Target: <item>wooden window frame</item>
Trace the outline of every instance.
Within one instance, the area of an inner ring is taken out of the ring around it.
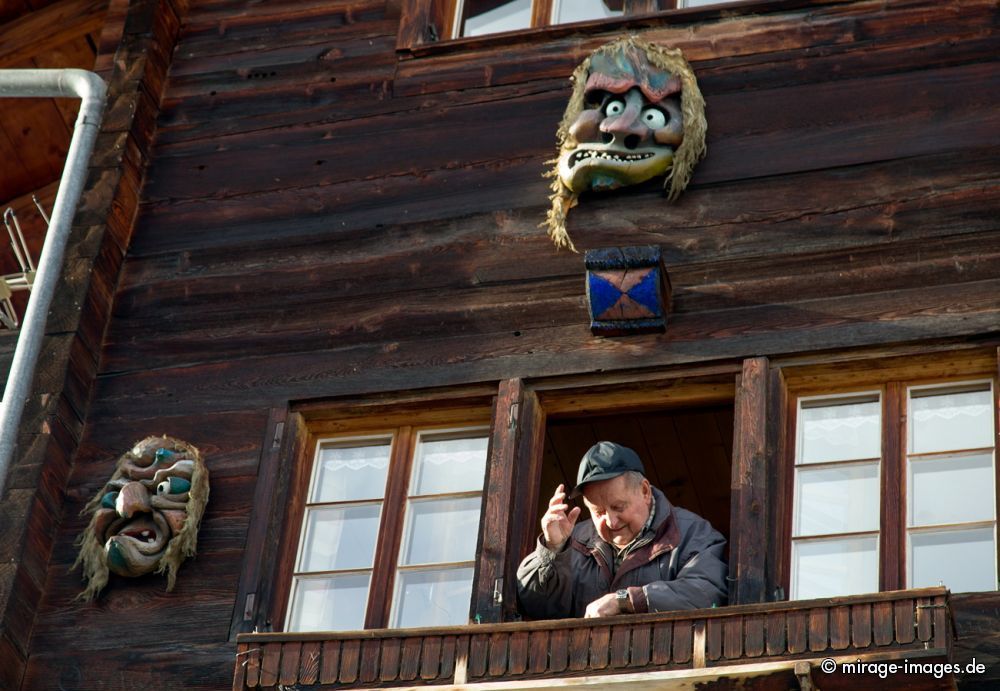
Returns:
[[[717,14],[721,11],[732,12],[731,4],[740,7],[742,11],[753,12],[765,7],[776,0],[719,0],[711,5],[692,7],[683,7],[683,0],[622,0],[624,16],[555,25],[550,21],[554,0],[532,0],[532,18],[530,27],[518,30],[472,37],[454,37],[458,5],[463,0],[389,0],[389,15],[400,17],[400,28],[397,37],[397,51],[406,52],[441,43],[447,45],[454,43],[462,45],[496,37],[508,38],[513,35],[529,35],[559,27],[571,27],[571,30],[621,28],[633,21],[659,14],[674,13]],[[800,0],[807,3],[817,0]]]
[[[994,404],[994,435],[1000,439],[1000,349],[970,349],[835,363],[784,366],[783,372],[788,388],[786,407],[785,449],[781,458],[783,490],[780,497],[779,521],[782,537],[781,546],[775,553],[779,582],[786,593],[790,593],[791,569],[792,516],[797,410],[799,398],[880,390],[882,402],[882,454],[880,480],[882,501],[879,510],[879,591],[901,590],[907,588],[906,555],[907,520],[906,468],[907,458],[907,392],[909,387],[990,380],[992,384]],[[1000,522],[1000,464],[996,464],[994,472],[996,515]],[[997,540],[997,557],[1000,566],[1000,540]]]
[[[372,434],[398,427],[425,429],[487,424],[491,428],[469,619],[483,623],[517,620],[515,570],[539,532],[533,521],[514,521],[513,516],[534,515],[538,503],[547,418],[615,414],[726,403],[734,404],[734,425],[730,538],[730,605],[770,600],[776,574],[769,561],[778,545],[759,536],[778,535],[776,504],[769,500],[768,487],[779,487],[786,396],[782,373],[764,357],[747,360],[652,371],[637,371],[539,378],[527,383],[520,379],[424,392],[411,392],[291,405],[272,409],[263,443],[252,514],[231,633],[280,630],[285,622],[293,570],[317,440],[330,436]],[[377,553],[375,569],[391,578],[402,527],[380,539],[393,543],[392,550],[378,549]],[[382,626],[391,605],[391,581],[379,586],[384,594],[380,610],[369,610],[365,625]],[[402,506],[401,490],[388,487],[385,502]]]
[[[417,449],[422,435],[454,432],[473,433],[488,431],[487,422],[468,425],[456,420],[455,424],[441,423],[426,426],[406,425],[356,434],[334,435],[311,435],[307,453],[311,460],[305,473],[306,484],[293,489],[293,500],[289,507],[293,514],[290,521],[282,557],[290,557],[284,562],[292,564],[282,618],[284,630],[288,631],[292,584],[295,578],[310,573],[296,571],[301,558],[303,536],[302,527],[308,508],[317,504],[309,501],[310,488],[315,479],[314,474],[319,450],[323,445],[361,443],[375,439],[390,439],[390,454],[385,488],[381,500],[379,524],[374,551],[364,629],[388,628],[395,600],[395,578],[403,567],[398,564],[398,556],[403,543],[408,505],[411,498],[410,488]],[[296,529],[299,537],[293,539]]]
[[[412,451],[408,447],[418,431],[490,426],[496,387],[478,385],[426,392],[411,392],[293,405],[272,409],[260,462],[254,506],[230,637],[240,632],[282,630],[286,621],[294,563],[297,555],[306,498],[318,441],[338,437],[356,437],[402,429],[401,442],[393,445],[391,462],[404,472],[391,474],[387,481],[370,592],[383,592],[383,598],[369,598],[365,627],[381,627],[388,617],[391,604],[391,587],[402,529]]]

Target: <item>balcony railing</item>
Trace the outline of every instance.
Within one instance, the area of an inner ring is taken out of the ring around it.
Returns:
[[[388,629],[344,632],[239,634],[234,689],[298,686],[327,686],[331,688],[391,687],[502,682],[688,670],[676,676],[711,678],[713,673],[753,670],[753,674],[809,674],[809,663],[792,671],[795,661],[829,658],[845,660],[947,660],[952,642],[947,590],[941,587],[818,600],[770,603],[678,612],[623,616],[606,619],[579,619],[417,629]]]

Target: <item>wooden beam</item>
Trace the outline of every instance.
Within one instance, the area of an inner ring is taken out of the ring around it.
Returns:
[[[510,608],[511,590],[508,556],[511,548],[519,549],[521,544],[512,541],[512,530],[519,460],[522,410],[526,393],[521,378],[501,381],[494,409],[494,415],[481,522],[476,573],[470,615],[470,620],[485,623],[501,622],[502,613]],[[503,599],[499,602],[493,594],[498,584]],[[518,501],[522,509],[527,510],[530,505]],[[497,584],[502,577],[504,583]]]
[[[766,357],[745,359],[736,399],[732,478],[730,556],[730,602],[735,605],[766,601],[767,582],[765,577],[768,540],[767,479],[768,460],[767,428],[769,364]]]
[[[502,622],[514,620],[517,614],[516,591],[516,571],[523,555],[532,549],[540,528],[534,520],[540,495],[541,466],[543,457],[546,432],[546,415],[535,392],[529,389],[523,391],[517,422],[518,431],[514,467],[513,497],[511,503],[511,515],[518,517],[510,526],[503,586]]]
[[[99,31],[103,25],[109,0],[62,0],[25,15],[0,27],[0,68],[16,66],[53,49],[82,35]]]

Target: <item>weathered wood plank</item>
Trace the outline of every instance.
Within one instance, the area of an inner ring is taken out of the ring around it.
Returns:
[[[420,667],[420,659],[422,641],[418,638],[408,638],[403,641],[402,648],[402,652],[399,669],[399,679],[406,681],[411,681],[417,678]]]
[[[784,612],[771,612],[766,615],[766,651],[768,656],[784,655],[786,649],[786,616]]]
[[[607,667],[609,663],[610,655],[611,626],[598,626],[591,631],[590,644],[590,666],[594,669],[603,669]],[[672,630],[672,623],[668,623],[661,625]],[[666,641],[669,646],[669,636]]]
[[[613,668],[619,668],[627,666],[629,658],[631,627],[627,625],[619,625],[611,628],[610,651],[610,666]]]
[[[837,651],[846,649],[850,644],[850,608],[845,606],[843,607],[835,607],[830,610],[829,627],[829,633],[830,647]]]
[[[457,641],[455,636],[444,636],[442,643],[440,668],[439,672],[440,678],[445,679],[451,678],[455,670]]]
[[[567,669],[568,663],[569,632],[564,629],[558,629],[551,632],[549,644],[549,671],[555,673],[560,673]]]
[[[531,631],[529,638],[529,645],[528,652],[529,658],[528,671],[533,674],[539,674],[547,671],[549,664],[549,631]]]
[[[259,680],[260,686],[273,686],[277,683],[279,676],[279,668],[281,656],[282,643],[272,643],[262,645],[260,675]]]
[[[517,438],[519,431],[516,414],[524,395],[524,387],[520,378],[501,381],[495,403],[489,450],[490,460],[483,490],[484,502],[478,558],[480,565],[478,570],[479,580],[473,586],[473,610],[484,623],[501,621],[501,608],[494,596],[498,579],[507,577],[505,555],[521,546],[509,545],[513,498],[515,494],[515,476],[517,464]]]
[[[581,671],[587,669],[589,660],[591,636],[591,630],[584,628],[575,629],[570,632],[569,651],[569,660],[568,669],[572,671]],[[514,672],[512,663],[510,672]]]
[[[787,649],[789,653],[794,654],[805,652],[808,648],[808,629],[809,617],[808,612],[802,611],[793,611],[786,614],[787,638]]]
[[[140,415],[180,412],[181,407],[235,405],[233,398],[248,406],[272,401],[288,395],[353,394],[465,383],[473,370],[478,381],[515,372],[522,376],[555,375],[594,367],[612,369],[634,362],[634,353],[609,339],[587,343],[587,348],[574,352],[571,345],[584,338],[585,322],[576,325],[526,332],[496,332],[490,340],[477,336],[448,337],[409,343],[406,349],[414,366],[406,368],[390,365],[397,357],[378,345],[267,358],[249,357],[236,361],[131,374],[102,380],[102,395],[94,402],[95,414],[115,414],[110,406],[123,404]],[[657,366],[737,356],[749,349],[782,353],[802,347],[842,347],[890,342],[898,329],[932,330],[959,336],[972,333],[995,323],[1000,310],[999,281],[980,281],[965,284],[813,301],[808,312],[790,305],[771,305],[727,310],[727,328],[720,332],[716,323],[719,313],[676,316],[669,337],[641,336],[630,340],[630,346],[668,342],[672,346],[692,341],[698,344],[697,354],[675,347],[651,347],[646,354],[645,365]],[[463,353],[445,365],[439,361],[441,352]],[[361,372],[349,363],[365,358],[368,366]],[[169,394],[176,390],[186,391],[183,403]],[[270,376],[262,378],[258,375],[265,362]],[[794,319],[800,328],[790,331],[788,319]],[[255,385],[249,389],[240,381],[252,381]],[[338,367],[332,356],[336,353],[342,364]]]
[[[744,617],[734,617],[726,620],[723,627],[724,631],[723,638],[723,654],[726,659],[737,659],[743,657],[744,629]]]
[[[915,637],[915,601],[906,599],[897,601],[894,605],[895,641],[901,644],[907,644],[912,642]]]
[[[357,639],[344,640],[341,650],[340,660],[339,679],[340,682],[350,684],[358,679],[361,645],[361,641]]]
[[[873,623],[872,627],[874,643],[878,646],[886,646],[892,644],[894,638],[893,605],[891,602],[879,602],[872,605],[872,613]]]
[[[765,631],[764,627],[765,615],[761,614],[749,615],[744,618],[745,625],[744,654],[747,657],[759,657],[764,653],[765,647]]]
[[[281,685],[291,685],[298,682],[298,677],[301,649],[301,643],[295,642],[287,642],[281,645],[281,654],[280,671],[278,680]]]
[[[261,653],[259,647],[255,647],[248,652],[247,661],[246,682],[248,686],[253,687],[259,685],[260,675]]]
[[[482,677],[486,675],[489,658],[489,635],[480,633],[475,633],[470,637],[469,660],[468,671],[469,677],[474,679]]]
[[[508,667],[510,674],[515,675],[522,674],[526,671],[528,664],[528,648],[529,634],[525,631],[517,631],[510,634],[508,661]]]
[[[653,664],[661,665],[665,665],[670,662],[672,653],[672,640],[673,626],[671,622],[660,622],[653,625],[652,651],[651,660]],[[594,656],[592,651],[592,666],[594,666]]]
[[[814,652],[820,652],[826,650],[828,646],[829,628],[829,610],[826,608],[814,608],[809,613],[809,649]]]
[[[929,608],[932,602],[931,598],[919,598],[917,601],[917,630],[916,632],[918,640],[925,642],[929,641],[933,634],[933,609]]]
[[[421,665],[419,675],[421,679],[429,681],[439,678],[442,648],[442,639],[438,636],[424,638],[421,653]]]
[[[683,664],[689,662],[692,654],[693,630],[691,622],[682,620],[674,623],[673,632],[673,649],[672,658],[675,663]]]
[[[39,6],[35,11],[24,14],[12,21],[3,23],[0,29],[0,69],[21,66],[36,55],[44,54],[72,40],[100,30],[108,4],[106,0],[62,0],[51,4]]]
[[[731,567],[736,576],[730,583],[730,600],[734,605],[766,601],[765,561],[769,548],[766,522],[768,517],[767,474],[767,421],[769,366],[767,358],[745,359],[736,399],[734,442],[731,485],[734,533],[731,537]],[[740,656],[739,647],[730,648],[731,642],[727,627],[726,646],[726,657],[733,657],[729,650]]]
[[[300,665],[298,673],[298,683],[305,684],[312,684],[317,682],[319,676],[321,653],[321,642],[317,641],[307,641],[302,644],[300,659]]]
[[[851,605],[851,637],[854,646],[860,648],[866,648],[871,645],[872,637],[872,608],[869,603]]]
[[[327,640],[322,642],[322,658],[319,679],[320,684],[332,684],[337,683],[339,679],[341,643],[339,640]]]
[[[723,645],[723,636],[724,624],[722,620],[709,619],[706,623],[706,660],[713,661],[720,659],[722,655]]]
[[[358,680],[364,683],[369,683],[378,679],[379,673],[379,659],[381,650],[381,642],[377,640],[364,640],[361,645]]]
[[[629,667],[642,667],[647,665],[651,658],[651,635],[652,631],[650,625],[639,624],[632,626],[631,633]]]
[[[247,656],[249,648],[248,644],[243,643],[237,646],[237,651],[236,662],[232,687],[234,691],[239,691],[244,688],[247,682]],[[13,661],[15,653],[14,651],[7,651],[7,659]],[[3,649],[3,644],[0,642],[0,649]],[[5,681],[3,677],[0,677],[0,681]]]
[[[503,676],[507,673],[508,663],[508,645],[510,634],[503,632],[495,632],[489,636],[488,673],[490,677],[498,677]]]

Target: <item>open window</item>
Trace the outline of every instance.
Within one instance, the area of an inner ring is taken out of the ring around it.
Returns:
[[[544,454],[541,467],[541,488],[535,527],[547,509],[548,501],[556,486],[562,482],[569,489],[575,485],[578,465],[583,455],[593,444],[603,440],[614,441],[635,450],[642,460],[650,483],[661,490],[672,504],[693,511],[706,519],[727,538],[730,534],[731,486],[734,414],[733,401],[705,406],[684,406],[617,414],[592,415],[584,417],[562,416],[550,419],[546,426]]]
[[[729,593],[732,602],[763,601],[765,553],[751,537],[766,529],[765,469],[759,389],[768,372],[765,359],[757,359],[761,377],[737,362],[679,371],[525,381],[518,379],[455,389],[301,405],[273,412],[266,439],[275,441],[263,457],[233,632],[254,630],[314,631],[436,626],[517,619],[514,571],[538,535],[540,512],[558,483],[574,486],[578,461],[589,446],[604,438],[631,447],[642,457],[650,480],[675,505],[697,512],[730,539],[730,575],[740,574],[749,588]]]

